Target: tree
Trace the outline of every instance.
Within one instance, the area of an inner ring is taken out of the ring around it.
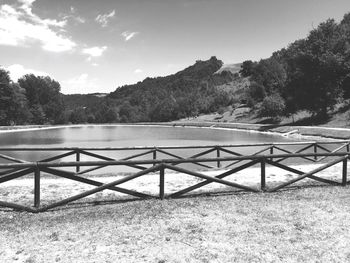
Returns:
[[[0,83],[0,125],[10,125],[11,123],[11,119],[13,119],[13,117],[11,113],[13,106],[13,93],[11,89],[10,84],[6,83]]]
[[[254,103],[262,101],[265,98],[266,94],[265,87],[261,84],[258,83],[254,81],[253,80],[250,84],[250,85],[246,90],[244,96],[246,102],[251,101],[253,105]]]
[[[72,123],[76,124],[81,123],[86,123],[88,119],[87,116],[86,111],[84,107],[76,107],[71,113],[69,117],[69,121]]]
[[[122,122],[135,122],[137,119],[137,107],[133,106],[127,101],[123,103],[119,109],[119,114],[121,123]]]
[[[32,123],[37,124],[43,124],[47,123],[47,119],[43,110],[42,106],[39,104],[35,104],[31,106],[30,111],[32,118]]]
[[[318,28],[311,31],[307,39],[303,41],[299,41],[289,48],[286,58],[288,65],[288,78],[285,93],[285,97],[293,100],[297,108],[307,110],[322,117],[326,117],[330,108],[331,110],[343,93],[341,85],[346,77],[348,70],[346,64],[345,54],[343,49],[338,47],[341,40],[342,42],[342,37],[339,33],[339,26],[332,20],[328,20],[324,23],[321,23]]]
[[[285,111],[286,105],[285,107],[285,102],[282,97],[278,96],[280,95],[274,94],[276,95],[273,95],[265,97],[262,103],[260,110],[260,116],[267,117],[272,117],[274,118],[283,115]]]
[[[287,79],[287,74],[283,64],[273,57],[262,60],[257,63],[251,76],[251,80],[263,86],[267,94],[270,95],[274,93],[278,93],[284,86]]]
[[[241,66],[241,70],[239,72],[243,77],[247,77],[251,76],[254,72],[254,66],[257,64],[255,63],[254,62],[250,60],[247,60],[243,62]]]
[[[1,68],[0,69],[0,84],[10,84],[11,80],[9,74],[9,72]]]
[[[30,118],[30,113],[27,106],[27,101],[24,90],[20,88],[17,84],[12,83],[10,78],[8,72],[0,68],[0,125],[10,125],[23,124],[27,123]]]
[[[175,119],[176,117],[177,106],[178,106],[176,102],[170,98],[167,98],[158,104],[151,113],[150,116],[152,121],[161,122],[169,121]]]
[[[64,111],[64,106],[62,96],[60,92],[60,84],[56,81],[48,77],[39,77],[31,74],[21,77],[18,82],[21,88],[25,89],[28,102],[30,108],[33,115],[33,122],[36,123],[37,121],[44,122],[54,123],[59,123],[62,118],[61,114],[62,115]],[[38,116],[34,115],[38,113]]]

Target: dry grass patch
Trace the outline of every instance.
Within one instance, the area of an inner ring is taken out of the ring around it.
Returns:
[[[350,258],[350,198],[349,187],[319,187],[302,189],[271,194],[244,194],[213,197],[188,198],[172,200],[151,200],[80,207],[76,206],[39,214],[20,213],[9,211],[4,209],[0,211],[0,254],[1,262],[244,262],[348,262]]]

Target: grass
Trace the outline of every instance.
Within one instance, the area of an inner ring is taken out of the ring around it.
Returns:
[[[301,189],[270,194],[240,194],[212,197],[202,197],[166,200],[149,200],[81,207],[77,206],[39,214],[20,213],[7,210],[0,210],[0,254],[1,262],[159,262],[350,262],[350,200],[349,187],[318,187]]]

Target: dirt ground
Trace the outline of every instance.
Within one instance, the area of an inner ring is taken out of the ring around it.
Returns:
[[[350,260],[350,200],[349,187],[318,186],[274,193],[229,193],[216,196],[189,197],[179,199],[122,201],[126,196],[109,190],[101,192],[70,205],[39,214],[13,211],[5,208],[0,209],[0,262],[150,262],[302,262],[346,262]],[[73,182],[67,179],[43,178],[41,183],[42,201],[44,205],[84,191],[93,187]],[[1,185],[0,194],[2,200],[17,202],[27,205],[33,205],[33,179],[26,178],[11,181]],[[159,174],[151,174],[121,185],[126,188],[156,195],[159,193]],[[166,172],[166,193],[170,193],[198,182],[194,177]],[[254,187],[258,187],[260,180],[260,167],[253,167],[225,179]],[[272,186],[292,178],[277,168],[267,166],[267,186]],[[341,165],[337,165],[318,173],[318,176],[341,180]],[[213,183],[200,190],[207,192],[228,191],[228,187]],[[313,169],[320,165],[300,165],[294,167],[305,172]],[[111,182],[117,177],[108,177],[92,178],[102,182]],[[213,171],[206,174],[215,175],[223,171]]]

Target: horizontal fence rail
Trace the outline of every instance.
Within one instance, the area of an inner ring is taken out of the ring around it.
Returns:
[[[325,184],[346,186],[349,182],[347,178],[347,164],[350,154],[350,141],[328,141],[326,142],[295,142],[248,144],[220,145],[137,147],[83,148],[71,147],[39,148],[32,147],[24,148],[0,148],[0,206],[34,213],[41,212],[71,203],[94,194],[107,190],[129,195],[135,198],[145,199],[150,198],[178,198],[213,183],[224,186],[228,189],[251,192],[275,192],[292,185],[305,179],[309,179]],[[42,195],[41,182],[48,176],[68,179],[76,182],[93,186],[93,188],[49,204],[41,205]],[[23,205],[14,202],[2,201],[1,189],[7,187],[1,184],[26,176],[34,176],[33,191],[34,198],[33,206]],[[158,177],[158,185],[159,191],[156,195],[125,188],[123,184],[150,174]],[[197,182],[171,193],[165,192],[168,172],[184,174],[196,178]],[[111,168],[120,167],[125,167],[134,171],[121,176],[117,176],[116,180],[106,183],[100,182],[93,173],[107,167]],[[236,182],[225,178],[254,166],[260,167],[256,176],[257,187]],[[272,185],[268,182],[266,171],[270,167],[275,167],[295,176],[291,179]],[[320,177],[315,174],[338,164],[342,167],[339,180]],[[45,158],[34,161],[23,160],[19,157],[22,152],[37,152],[44,153]],[[301,171],[292,167],[296,163],[318,163],[318,166],[310,171]],[[205,174],[202,170],[216,170],[216,176]],[[118,159],[113,155],[117,153]]]

